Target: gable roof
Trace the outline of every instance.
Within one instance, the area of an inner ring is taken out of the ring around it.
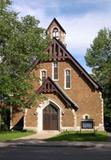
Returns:
[[[55,60],[59,61],[70,60],[75,67],[76,65],[76,67],[85,78],[91,83],[94,88],[101,91],[102,90],[98,83],[90,76],[87,72],[80,64],[70,53],[66,48],[63,43],[55,38],[53,38],[53,39],[47,50],[49,50],[51,51],[47,53],[52,56],[47,60],[46,59],[46,63],[47,61],[51,62],[49,61],[55,61]],[[58,45],[60,49],[58,50],[62,50],[62,55],[60,52],[59,54],[56,52],[52,53],[52,48],[51,48],[53,44],[57,44]],[[29,72],[34,69],[35,66],[39,63],[41,62],[37,60],[32,64],[32,65],[29,70]]]
[[[62,99],[66,104],[66,106],[68,106],[74,108],[76,111],[78,109],[78,105],[69,98],[60,87],[61,86],[59,86],[55,83],[52,81],[50,77],[49,76],[37,90],[36,93],[55,93],[61,97]]]
[[[63,28],[57,20],[58,19],[54,18],[48,27],[46,31],[48,31],[48,30],[54,21],[58,26],[59,26],[62,31],[66,34],[65,30]]]
[[[66,48],[63,43],[55,38],[53,38],[52,43],[55,43],[59,45],[59,47],[63,49],[63,53],[61,57],[61,55],[54,55],[57,53],[53,53],[55,54],[50,56],[52,56],[52,60],[70,60],[74,66],[78,67],[77,68],[85,77],[96,89],[101,90],[101,87],[99,85],[88,73],[80,64],[71,54]]]

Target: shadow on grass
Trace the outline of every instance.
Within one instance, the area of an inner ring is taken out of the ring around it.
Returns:
[[[95,133],[91,132],[92,133],[87,133],[73,132],[64,132],[59,135],[48,139],[46,140],[48,141],[106,141],[108,138],[108,136],[106,132],[99,132]]]

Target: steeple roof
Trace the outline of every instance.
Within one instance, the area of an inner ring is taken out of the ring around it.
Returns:
[[[48,28],[49,29],[53,22],[55,22],[62,31],[66,34],[65,30],[63,28],[57,20],[58,19],[54,18],[48,27],[47,30],[48,32]]]

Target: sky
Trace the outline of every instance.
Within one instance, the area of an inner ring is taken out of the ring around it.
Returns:
[[[15,11],[19,12],[19,17],[22,17],[26,15],[30,15],[35,16],[38,20],[39,18],[40,22],[39,26],[42,27],[47,28],[50,23],[54,17],[56,18],[65,30],[66,32],[66,39],[67,49],[87,71],[87,72],[91,73],[91,68],[89,68],[86,64],[84,57],[88,48],[89,48],[97,34],[99,30],[104,28],[105,27],[111,29],[111,0],[11,0],[13,1],[12,6],[12,7]]]

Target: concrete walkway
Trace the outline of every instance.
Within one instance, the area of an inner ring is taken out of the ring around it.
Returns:
[[[42,131],[42,132],[34,134],[29,136],[24,136],[26,137],[19,138],[19,140],[25,140],[32,139],[41,140],[45,140],[45,139],[53,137],[61,133],[58,131]]]

